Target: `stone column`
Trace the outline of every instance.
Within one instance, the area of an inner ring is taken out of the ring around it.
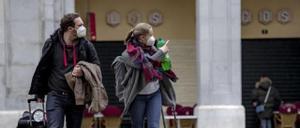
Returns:
[[[55,28],[58,28],[60,23],[60,19],[62,18],[64,14],[69,13],[75,12],[75,1],[73,0],[52,0],[50,1],[54,1],[53,6],[55,25],[54,23]]]
[[[6,64],[5,59],[6,58],[5,55],[5,39],[4,33],[5,35],[5,28],[4,21],[5,23],[5,18],[4,11],[5,13],[4,5],[4,1],[6,0],[0,0],[0,110],[4,109],[5,103],[5,98],[6,92],[5,94],[6,86],[6,79],[5,74],[6,70],[5,68]]]
[[[28,97],[28,92],[33,74],[41,55],[41,48],[46,40],[55,29],[59,27],[60,18],[67,12],[74,12],[74,0],[0,0],[0,121],[1,119],[0,126],[5,126],[8,128],[16,126],[16,123],[24,110],[27,109],[27,104],[26,100]]]
[[[55,0],[44,0],[43,3],[44,18],[43,23],[43,27],[44,31],[43,40],[46,40],[49,36],[51,34],[55,31],[55,13],[54,9],[55,10],[54,6]]]
[[[26,99],[28,98],[27,95],[30,85],[33,73],[40,58],[41,49],[40,45],[43,40],[42,37],[43,32],[42,27],[42,22],[41,22],[43,14],[41,13],[43,8],[40,0],[5,0],[5,17],[6,21],[5,24],[6,30],[5,28],[6,53],[6,60],[7,65],[6,70],[6,82],[5,110],[21,110],[27,107]]]
[[[73,0],[44,0],[43,3],[44,19],[43,17],[44,33],[44,40],[46,40],[49,36],[51,34],[58,28],[60,27],[60,20],[63,16],[64,14],[74,12],[75,10],[75,1]]]
[[[64,12],[67,13],[75,12],[75,1],[73,0],[63,0],[65,1],[64,4],[64,10],[65,8]]]
[[[198,104],[196,111],[198,118],[197,124],[198,128],[245,128],[245,112],[244,108],[241,104],[241,39],[241,35],[240,31],[241,27],[240,23],[241,1],[239,0],[196,0],[196,33],[198,77]]]

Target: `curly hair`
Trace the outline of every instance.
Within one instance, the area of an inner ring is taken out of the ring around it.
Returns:
[[[76,13],[69,13],[65,15],[64,16],[61,20],[60,23],[60,27],[62,31],[62,32],[66,32],[69,26],[70,27],[74,27],[75,25],[74,19],[78,18],[79,16],[80,18],[80,15]]]

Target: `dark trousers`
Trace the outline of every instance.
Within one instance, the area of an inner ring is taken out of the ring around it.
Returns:
[[[47,96],[46,108],[47,112],[48,128],[63,128],[64,126],[64,117],[66,117],[67,128],[80,128],[83,116],[84,105],[80,106],[75,105],[75,101],[74,96],[73,94],[68,94],[59,92],[51,91]]]
[[[144,124],[144,117],[148,118],[147,119],[147,128],[159,128],[160,122],[160,114],[162,105],[161,94],[159,90],[158,91],[152,94],[148,95],[138,95],[133,102],[130,107],[130,112],[132,124],[132,128],[143,128]]]

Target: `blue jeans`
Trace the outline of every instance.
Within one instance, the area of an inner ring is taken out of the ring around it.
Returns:
[[[261,119],[260,122],[261,124],[261,128],[272,128],[272,126],[271,119]]]
[[[46,108],[47,112],[47,119],[48,123],[47,124],[48,128],[63,128],[64,124],[64,116],[66,116],[66,118],[67,128],[79,128],[81,127],[81,123],[83,116],[84,105],[80,106],[75,105],[75,101],[74,96],[73,94],[61,94],[57,92],[51,91],[47,96]]]
[[[161,93],[158,89],[158,91],[152,94],[148,95],[137,95],[135,99],[131,105],[129,110],[131,117],[132,124],[132,128],[143,128],[144,124],[144,119],[146,116],[147,120],[147,128],[159,128],[160,124],[160,114],[162,105],[161,94]]]

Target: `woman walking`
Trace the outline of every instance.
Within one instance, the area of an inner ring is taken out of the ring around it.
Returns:
[[[156,41],[152,27],[146,23],[138,23],[134,28],[130,30],[125,40],[126,50],[122,54],[116,58],[112,65],[115,73],[116,87],[116,94],[120,101],[123,102],[125,107],[123,113],[124,114],[128,112],[130,114],[133,128],[143,128],[144,124],[144,119],[146,116],[147,122],[147,128],[159,128],[160,120],[161,109],[162,105],[175,105],[175,93],[170,80],[176,80],[177,78],[175,74],[171,70],[167,71],[161,70],[161,62],[165,55],[169,50],[167,46],[168,40],[162,47],[158,48],[154,46]]]

